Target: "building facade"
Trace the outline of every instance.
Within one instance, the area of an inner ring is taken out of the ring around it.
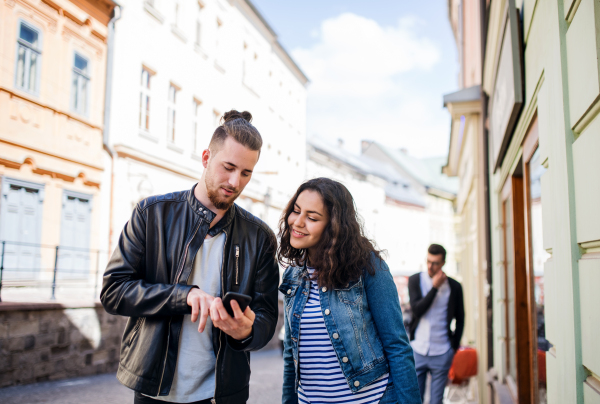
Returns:
[[[321,177],[331,178],[344,184],[353,196],[357,210],[363,221],[366,233],[376,244],[379,249],[386,250],[385,258],[393,277],[405,278],[425,268],[426,252],[429,242],[429,219],[426,209],[426,199],[389,164],[385,164],[363,155],[356,156],[348,152],[340,145],[334,145],[316,138],[312,138],[308,141],[307,160],[307,179]],[[397,280],[403,286],[399,288],[402,303],[408,303],[407,282]]]
[[[449,276],[454,277],[461,281],[456,259],[456,222],[453,203],[458,187],[457,178],[451,178],[442,173],[442,168],[446,162],[446,157],[418,159],[409,155],[406,150],[394,150],[372,141],[362,141],[362,155],[390,166],[400,176],[406,180],[409,187],[415,191],[424,200],[426,215],[426,241],[421,254],[423,265],[410,269],[413,274],[425,269],[426,251],[429,244],[434,243],[441,244],[447,251],[445,271]]]
[[[251,181],[237,202],[275,228],[284,205],[303,178],[305,170],[306,112],[306,87],[308,80],[278,42],[275,33],[249,1],[194,0],[166,1],[128,0],[122,2],[124,12],[116,25],[115,53],[112,78],[112,95],[109,130],[105,140],[107,149],[106,164],[113,168],[104,178],[112,182],[113,188],[106,201],[106,222],[111,224],[106,238],[112,247],[136,203],[147,196],[188,189],[199,180],[202,173],[201,156],[224,112],[233,109],[250,111],[254,118],[253,122],[263,137],[264,145]]]
[[[478,373],[476,378],[471,379],[470,388],[470,396],[480,403],[489,403],[487,383],[489,368],[493,361],[490,345],[493,338],[491,331],[492,319],[490,284],[491,273],[489,243],[489,213],[487,174],[487,142],[483,125],[483,110],[481,84],[482,58],[482,25],[480,9],[480,0],[454,0],[448,2],[449,10],[449,18],[457,46],[459,63],[458,91],[444,96],[444,104],[451,116],[451,127],[448,160],[442,171],[449,176],[458,178],[459,183],[455,206],[457,222],[457,234],[456,257],[461,275],[466,311],[464,341],[478,351]]]
[[[104,168],[102,141],[108,28],[115,5],[111,0],[69,1],[65,0],[25,1],[4,1],[0,5],[0,154],[1,197],[0,204],[0,239],[4,242],[2,251],[4,286],[21,285],[25,281],[30,285],[50,281],[56,265],[58,278],[86,280],[97,268],[98,250],[101,246],[99,235],[102,180]]]
[[[600,67],[599,63],[600,3],[592,0],[524,0],[493,0],[486,6],[488,15],[482,85],[487,97],[489,148],[491,242],[493,262],[494,356],[490,379],[497,402],[532,403],[600,403],[600,353],[596,338],[600,324],[598,284],[600,280],[600,217],[596,208],[600,200],[600,188],[589,179],[600,163],[596,155],[600,142]]]

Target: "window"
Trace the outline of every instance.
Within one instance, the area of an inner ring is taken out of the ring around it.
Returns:
[[[198,19],[196,22],[196,36],[195,43],[197,46],[201,46],[201,36],[202,28],[200,20]]]
[[[17,44],[17,61],[15,83],[16,81],[16,87],[36,94],[39,90],[39,74],[41,62],[41,43],[39,31],[35,29],[31,26],[21,21],[19,28]]]
[[[139,122],[139,127],[146,131],[150,130],[149,124],[150,108],[150,87],[152,74],[146,68],[142,68],[141,79],[140,105]]]
[[[89,92],[89,81],[90,81],[88,60],[75,52],[73,69],[72,90],[72,110],[82,115],[87,115],[88,110]]]
[[[90,275],[91,253],[90,248],[92,196],[75,192],[63,190],[60,236],[60,243],[58,259],[57,263],[58,267],[57,276],[61,279],[85,279]]]
[[[201,21],[202,11],[204,7],[203,3],[198,2],[198,10],[196,22],[195,41],[195,45],[201,47],[202,31],[202,25]]]
[[[180,1],[175,1],[175,15],[174,24],[176,27],[180,27],[180,18],[181,6],[179,2]]]
[[[176,112],[176,98],[178,89],[172,83],[169,88],[168,97],[168,118],[167,137],[170,142],[175,143],[175,134]]]
[[[0,204],[0,239],[6,242],[4,248],[3,279],[33,279],[38,277],[40,272],[41,252],[40,246],[43,215],[44,185],[3,177],[1,190],[2,204]]]
[[[220,127],[220,117],[221,113],[216,110],[213,110],[213,127],[216,129],[219,125]]]
[[[217,32],[216,33],[215,46],[216,52],[215,61],[215,65],[220,72],[224,73],[224,69],[223,60],[225,59],[226,45],[224,40],[223,23],[220,19],[216,19],[216,28]]]
[[[201,146],[199,140],[199,116],[201,101],[194,99],[193,102],[193,123],[192,127],[193,133],[192,131],[193,137],[193,153],[199,154],[201,150]]]

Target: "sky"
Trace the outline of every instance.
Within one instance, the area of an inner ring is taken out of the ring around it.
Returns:
[[[411,155],[425,157],[446,155],[448,151],[450,124],[450,116],[441,103],[443,95],[458,90],[458,67],[456,46],[447,15],[447,0],[397,1],[319,0],[290,1],[282,0],[251,0],[277,34],[279,41],[309,78],[307,109],[307,137],[319,136],[335,143],[341,138],[347,151],[359,153],[361,140],[374,140],[392,148],[406,148]]]

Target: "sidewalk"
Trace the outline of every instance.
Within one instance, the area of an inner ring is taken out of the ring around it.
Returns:
[[[4,404],[36,404],[40,403],[51,404],[133,404],[133,392],[119,383],[114,374],[99,375],[52,382],[46,382],[29,385],[11,387],[0,389],[0,402]],[[250,398],[247,404],[281,404],[281,388],[283,380],[283,361],[279,350],[268,350],[251,354],[252,374],[250,388]]]

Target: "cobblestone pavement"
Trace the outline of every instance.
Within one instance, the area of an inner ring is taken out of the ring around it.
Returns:
[[[11,387],[0,389],[0,404],[34,404],[38,403],[57,404],[133,404],[133,392],[120,384],[116,379],[114,374],[99,375],[52,382],[46,382],[29,385]],[[275,404],[281,402],[281,389],[283,377],[283,364],[280,350],[270,350],[253,353],[251,357],[252,375],[251,379],[249,404]]]

